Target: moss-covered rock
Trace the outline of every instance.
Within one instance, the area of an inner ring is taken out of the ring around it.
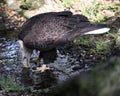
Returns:
[[[20,10],[20,6],[22,2],[22,0],[4,0],[4,1],[8,6],[9,7],[12,9],[16,10]]]
[[[31,0],[23,0],[23,3],[20,7],[20,8],[25,9],[35,9],[40,8],[43,4],[44,6],[45,0],[33,0],[35,1]]]
[[[96,66],[96,68],[95,69],[83,72],[82,72],[78,75],[75,77],[74,77],[70,80],[69,80],[62,85],[59,85],[56,89],[55,87],[54,91],[57,95],[54,96],[119,96],[120,86],[119,88],[120,82],[120,76],[119,78],[120,71],[120,67],[119,63],[120,63],[119,57],[113,57],[111,58],[105,62],[100,64],[101,65]]]

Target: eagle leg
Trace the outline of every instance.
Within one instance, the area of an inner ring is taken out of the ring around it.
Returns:
[[[30,58],[32,54],[32,51],[34,51],[30,49],[25,46],[22,40],[17,41],[19,42],[21,52],[22,56],[22,63],[24,68],[29,68],[30,66]]]
[[[32,62],[39,66],[42,64],[40,64],[41,58],[37,57],[39,58],[32,59]]]

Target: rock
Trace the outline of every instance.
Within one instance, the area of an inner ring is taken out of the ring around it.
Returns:
[[[12,9],[16,10],[20,10],[20,5],[22,4],[22,0],[4,0],[7,5]]]
[[[3,0],[7,3],[5,4],[12,5],[10,4],[14,3],[15,0]]]
[[[50,12],[63,11],[64,9],[61,5],[57,4],[54,0],[45,0],[45,4],[42,6],[40,6],[40,8],[29,10],[23,10],[21,11],[22,15],[26,17],[27,18],[29,18],[33,16],[41,13]]]
[[[23,4],[20,6],[22,9],[35,9],[39,8],[44,5],[45,1],[46,0],[33,0],[35,1],[31,0],[24,0]]]
[[[119,72],[120,64],[119,66],[120,61],[119,57],[111,57],[111,58],[106,61],[107,62],[101,63],[102,64],[96,66],[95,68],[91,70],[87,70],[79,73],[80,74],[73,77],[62,83],[61,83],[52,90],[54,91],[50,93],[55,93],[55,96],[119,96],[120,91],[120,87],[117,85],[120,85],[120,76],[119,78],[120,70]]]

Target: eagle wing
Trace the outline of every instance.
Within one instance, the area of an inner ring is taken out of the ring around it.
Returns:
[[[27,21],[23,26],[19,35],[19,39],[23,40],[23,41],[26,46],[27,47],[32,49],[43,50],[48,50],[56,47],[63,44],[67,43],[69,41],[73,40],[76,36],[80,36],[81,35],[88,30],[82,32],[81,30],[86,28],[90,26],[91,26],[91,24],[88,19],[88,18],[82,15],[77,15],[79,14],[74,15],[70,12],[69,11],[65,11],[63,12],[53,12],[41,14],[35,16],[27,20]]]

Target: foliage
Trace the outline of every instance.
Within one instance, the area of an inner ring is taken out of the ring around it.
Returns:
[[[10,96],[24,96],[22,95],[26,96],[26,94],[32,94],[29,96],[34,96],[35,95],[36,96],[36,94],[40,94],[39,95],[43,93],[45,93],[45,94],[49,92],[49,89],[48,88],[42,89],[36,89],[32,86],[25,87],[17,83],[15,83],[14,78],[15,77],[6,77],[8,78],[4,78],[0,79],[0,87],[1,87],[3,92],[6,93],[10,94]],[[16,95],[13,95],[14,94]]]
[[[14,78],[10,77],[6,78],[5,80],[5,78],[1,80],[0,81],[0,86],[2,86],[3,90],[6,92],[15,91],[19,91],[23,90],[23,86],[20,85],[14,82]]]
[[[81,1],[79,0],[60,0],[60,2],[61,2],[63,6],[67,8],[71,8],[75,2]],[[55,0],[58,2],[59,0]]]
[[[96,21],[99,22],[104,21],[106,17],[106,14],[104,14],[104,10],[106,10],[110,12],[111,14],[111,12],[115,12],[120,9],[119,3],[117,3],[114,5],[110,5],[106,3],[107,4],[103,3],[107,0],[100,1],[102,0],[92,0],[90,1],[88,0],[89,1],[85,0],[81,1],[83,0],[60,0],[62,4],[65,8],[74,10],[75,11],[80,11],[80,13],[81,13],[89,18],[91,21],[96,22]],[[59,0],[55,0],[58,1],[59,1]],[[108,13],[107,15],[109,15]]]
[[[120,10],[120,4],[116,4],[115,6],[108,6],[108,8],[107,9],[112,11],[115,12],[119,10]]]
[[[86,7],[87,7],[82,10],[82,14],[84,14],[85,16],[89,17],[89,18],[94,20],[95,19],[95,20],[99,18],[96,18],[97,15],[99,11],[101,6],[101,2],[99,0],[95,0],[93,1],[94,2]],[[96,18],[96,19],[95,18]]]
[[[111,40],[110,42],[109,38],[108,40],[104,40],[104,34],[103,37],[99,36],[85,36],[78,38],[73,42],[76,44],[80,44],[82,46],[83,45],[88,47],[89,49],[90,51],[91,49],[91,53],[92,52],[96,55],[101,56],[105,56],[103,57],[110,55],[111,53],[111,45],[113,44]]]
[[[45,3],[44,0],[33,0],[35,1],[31,0],[23,0],[23,4],[19,7],[23,9],[28,9],[26,10],[31,9],[35,9],[40,7]]]
[[[85,36],[83,36],[75,39],[74,42],[75,44],[79,44],[87,46],[91,47],[90,46],[92,45],[92,41],[93,43],[95,38],[93,37],[95,36],[91,36],[89,35],[90,36],[87,35]]]
[[[111,46],[110,48],[111,44],[111,43],[108,39],[108,41],[100,41],[96,43],[96,49],[94,50],[97,55],[99,55],[106,56],[104,55],[109,56],[111,52]]]

